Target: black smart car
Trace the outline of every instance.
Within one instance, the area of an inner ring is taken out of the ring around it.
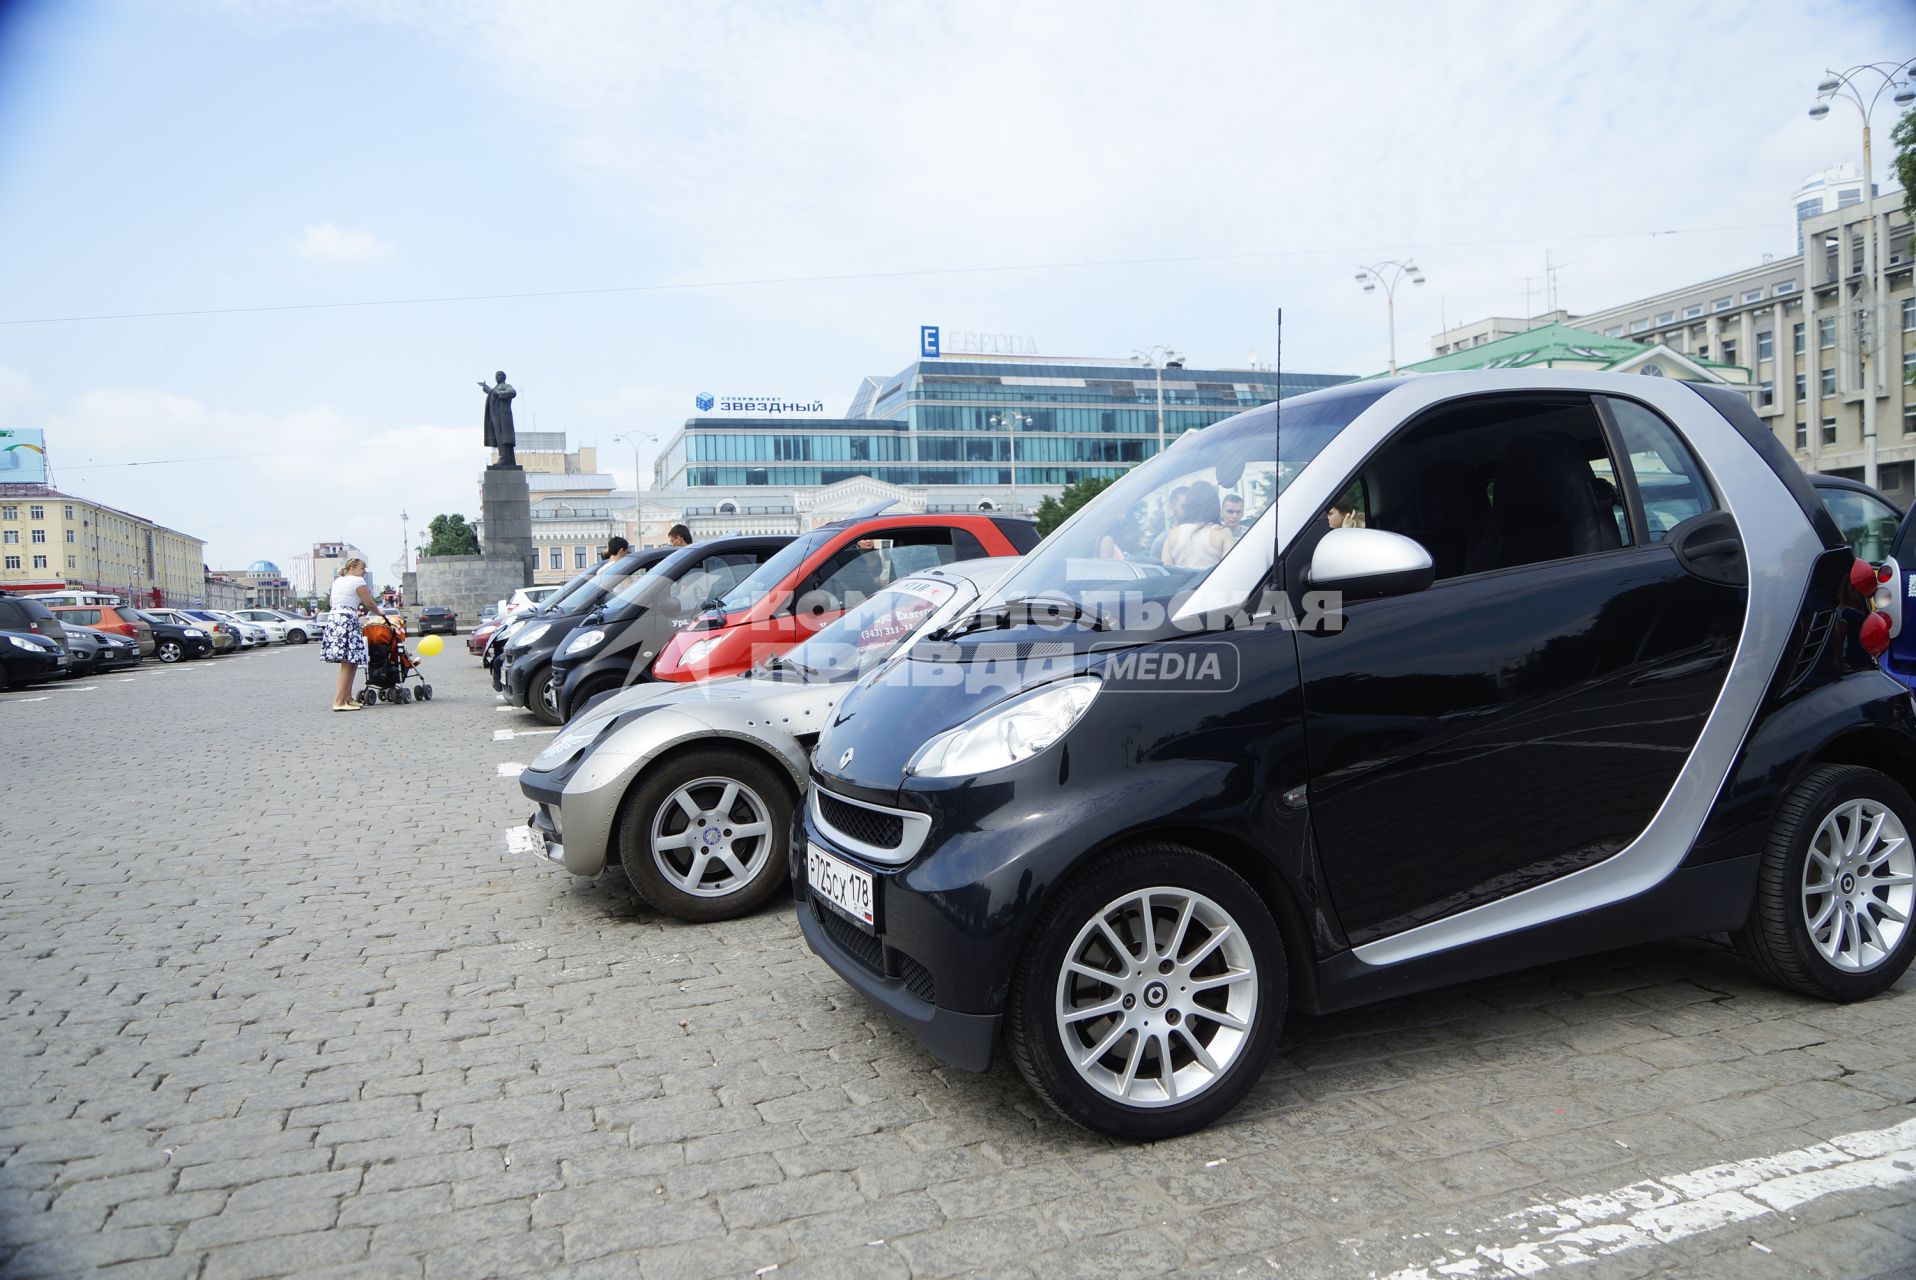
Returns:
[[[1553,370],[1461,373],[1351,384],[1246,413],[1187,436],[1107,490],[1043,543],[979,610],[882,669],[844,699],[813,754],[813,788],[792,858],[798,917],[811,948],[950,1063],[982,1070],[1002,1035],[1030,1084],[1065,1115],[1101,1132],[1141,1140],[1189,1131],[1225,1113],[1263,1071],[1287,1010],[1330,1011],[1570,956],[1681,935],[1726,931],[1764,977],[1810,996],[1849,1001],[1880,993],[1910,965],[1916,909],[1916,708],[1851,640],[1866,606],[1846,584],[1855,556],[1804,476],[1738,393],[1669,380]],[[1248,515],[1236,528],[1219,514],[1230,496]]]
[[[553,656],[578,622],[605,601],[612,592],[647,573],[674,550],[669,546],[630,552],[602,563],[589,577],[540,605],[540,611],[506,641],[495,669],[495,684],[510,701],[526,708],[547,724],[562,724],[557,690],[551,678]]]
[[[210,631],[201,627],[189,627],[169,617],[146,611],[139,611],[139,616],[150,625],[155,643],[155,656],[161,663],[170,665],[187,658],[209,657],[214,651],[214,643]]]

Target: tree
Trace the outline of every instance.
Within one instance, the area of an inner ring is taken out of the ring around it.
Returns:
[[[455,513],[433,516],[428,526],[430,541],[424,554],[431,556],[475,555],[481,552],[476,534],[463,515]]]
[[[1911,108],[1894,127],[1891,137],[1895,150],[1892,160],[1892,168],[1904,192],[1904,211],[1916,219],[1916,108]]]
[[[1069,485],[1056,497],[1048,496],[1041,500],[1036,510],[1035,521],[1040,536],[1047,536],[1079,509],[1116,481],[1109,478],[1079,480]]]

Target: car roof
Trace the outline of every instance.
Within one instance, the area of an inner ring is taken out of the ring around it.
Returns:
[[[1022,517],[1008,516],[994,512],[949,512],[937,513],[858,514],[817,526],[818,530],[838,531],[874,525],[916,527],[974,527],[982,525],[993,525],[1000,521],[1008,520],[1032,523]]]

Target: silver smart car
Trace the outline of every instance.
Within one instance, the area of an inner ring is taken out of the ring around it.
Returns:
[[[807,783],[809,749],[840,698],[859,680],[920,636],[963,614],[1010,572],[1017,558],[1003,557],[950,563],[897,579],[793,649],[743,677],[692,684],[648,684],[627,688],[571,723],[521,774],[520,787],[539,806],[529,821],[533,847],[574,875],[593,877],[617,860],[636,893],[666,915],[701,922],[737,917],[757,907],[786,879],[788,843],[795,807]]]

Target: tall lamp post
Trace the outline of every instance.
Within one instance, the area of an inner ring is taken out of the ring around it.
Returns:
[[[639,441],[643,440],[657,448],[659,444],[657,436],[649,432],[634,430],[615,435],[613,439],[626,441],[632,448],[635,466],[635,507],[639,529],[639,543],[644,546],[645,514],[643,471],[640,458]]]
[[[1882,295],[1881,258],[1877,246],[1877,220],[1871,146],[1871,118],[1876,105],[1887,91],[1898,107],[1916,101],[1916,87],[1907,75],[1916,58],[1898,64],[1886,63],[1859,64],[1844,71],[1826,71],[1808,114],[1817,121],[1827,117],[1831,101],[1846,100],[1857,108],[1862,121],[1863,204],[1868,224],[1864,244],[1868,295],[1862,334],[1858,335],[1864,412],[1865,482],[1874,487],[1878,481],[1877,403],[1881,365],[1876,338],[1881,326],[1879,312]]]
[[[1003,426],[1007,431],[1010,447],[1010,500],[1013,515],[1020,510],[1017,473],[1016,432],[1020,427],[1029,428],[1035,420],[1029,415],[1008,411],[990,416],[987,421],[994,427]]]
[[[1163,372],[1166,367],[1181,368],[1185,357],[1167,344],[1157,344],[1134,352],[1134,358],[1154,368],[1156,373],[1156,407],[1157,453],[1161,454],[1165,448],[1165,435],[1163,385]]]
[[[1355,278],[1367,294],[1381,287],[1386,297],[1389,335],[1389,375],[1395,377],[1398,371],[1395,349],[1394,290],[1407,278],[1413,286],[1422,286],[1427,280],[1412,260],[1385,260],[1366,267],[1360,267]]]

